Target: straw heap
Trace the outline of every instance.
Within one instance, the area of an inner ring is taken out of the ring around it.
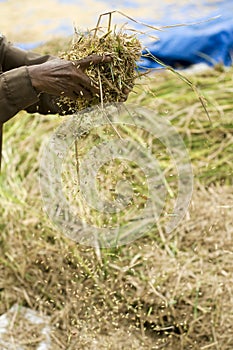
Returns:
[[[129,103],[155,110],[164,118],[169,118],[184,140],[191,159],[195,178],[195,186],[190,212],[176,231],[164,236],[163,226],[131,244],[114,249],[104,249],[99,252],[93,248],[85,247],[66,238],[52,226],[42,210],[41,196],[38,184],[39,150],[41,144],[61,121],[57,115],[44,117],[21,112],[4,126],[4,157],[0,189],[1,202],[0,277],[0,314],[4,314],[14,302],[40,310],[46,315],[52,315],[51,324],[52,328],[52,349],[89,349],[93,348],[117,350],[121,349],[193,349],[228,350],[233,349],[232,325],[233,321],[232,239],[233,167],[233,110],[232,87],[233,66],[228,69],[214,70],[192,74],[192,81],[199,87],[209,103],[210,123],[202,107],[190,87],[171,73],[160,72],[146,77],[145,82],[153,94],[138,89],[138,94],[130,94]],[[163,169],[170,186],[174,181],[174,169],[168,166],[169,153],[150,147]],[[54,50],[44,48],[44,52],[51,52],[56,55],[62,41],[53,46]],[[33,334],[30,328],[23,338],[28,342]],[[168,219],[171,211],[164,210]]]
[[[93,96],[92,100],[87,100],[81,96],[75,101],[63,97],[59,102],[60,105],[70,112],[74,112],[101,103],[121,102],[124,98],[124,89],[132,89],[135,83],[135,79],[139,76],[137,69],[137,62],[141,55],[141,45],[138,39],[133,35],[129,35],[120,31],[118,33],[110,31],[102,36],[99,36],[95,33],[94,35],[91,31],[87,33],[76,34],[72,44],[71,49],[66,52],[62,53],[61,58],[69,60],[78,60],[93,54],[106,55],[110,55],[113,60],[109,63],[103,63],[99,65],[92,65],[86,70],[86,74],[90,77],[94,84],[98,84],[101,93],[97,96]]]

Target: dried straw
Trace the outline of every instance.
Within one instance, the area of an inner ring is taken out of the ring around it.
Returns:
[[[99,35],[100,31],[99,29],[98,33],[91,31],[84,33],[76,33],[71,48],[61,54],[61,57],[68,60],[78,60],[93,54],[104,55],[110,55],[113,60],[109,63],[102,63],[98,65],[92,65],[87,69],[86,73],[92,80],[94,85],[98,85],[100,89],[100,93],[89,100],[87,100],[80,94],[76,101],[71,100],[63,97],[60,102],[63,107],[68,108],[71,113],[98,104],[102,103],[120,102],[125,99],[125,89],[132,90],[139,73],[136,69],[138,61],[141,55],[141,44],[135,35],[129,35],[121,30],[117,32],[109,31],[103,35]]]

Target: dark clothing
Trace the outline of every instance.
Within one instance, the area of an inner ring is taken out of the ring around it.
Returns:
[[[33,87],[28,73],[27,66],[32,65],[41,64],[52,58],[48,55],[41,56],[35,53],[25,51],[15,47],[11,44],[0,34],[0,124],[5,122],[11,118],[21,110],[25,109],[32,113],[37,112],[44,114],[53,113],[58,113],[59,109],[53,99],[53,97],[46,94],[40,94],[39,96]]]

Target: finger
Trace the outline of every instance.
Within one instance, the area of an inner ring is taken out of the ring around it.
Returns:
[[[72,89],[66,90],[61,93],[61,95],[68,97],[74,100],[76,100],[78,98],[84,98],[88,100],[92,98],[93,96],[93,94],[88,90],[82,86],[80,85],[76,85],[72,91]]]
[[[123,94],[127,96],[132,90],[133,89],[125,88],[122,90]]]
[[[78,78],[80,85],[81,85],[87,90],[88,90],[94,94],[95,94],[99,93],[99,89],[98,87],[86,74],[79,70],[77,78]]]
[[[125,102],[128,98],[129,94],[131,90],[127,88],[125,88],[124,90],[123,88],[122,94],[119,101],[121,102]]]
[[[76,100],[79,96],[80,98],[80,93],[79,93],[82,88],[81,85],[76,84],[75,86],[70,86],[65,89],[63,89],[63,91],[59,94],[62,96],[63,96],[73,99],[71,100]]]
[[[129,97],[124,95],[120,97],[122,98],[119,99],[119,102],[125,102],[127,99]]]
[[[69,98],[73,100],[76,100],[79,96],[73,91],[66,91],[61,94],[61,95]]]
[[[88,100],[92,98],[93,96],[88,90],[81,86],[79,89],[80,90],[75,90],[74,93],[76,94],[76,98],[81,98],[79,97],[84,98]]]
[[[75,64],[80,67],[80,68],[85,70],[86,69],[92,64],[97,65],[95,64],[110,62],[112,61],[112,58],[108,55],[98,55],[94,54],[89,56],[88,56],[85,58],[75,61]]]

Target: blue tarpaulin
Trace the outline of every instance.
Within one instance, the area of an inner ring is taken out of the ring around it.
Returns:
[[[220,63],[228,66],[232,65],[233,51],[233,19],[232,15],[233,11],[233,1],[228,1],[215,2],[218,4],[218,10],[210,12],[208,18],[212,20],[207,20],[201,23],[173,28],[167,30],[159,33],[160,40],[150,43],[147,47],[151,53],[166,64],[176,68],[184,68],[196,64],[204,63],[212,66]],[[143,59],[142,66],[151,68],[155,68],[160,66],[151,58]]]

